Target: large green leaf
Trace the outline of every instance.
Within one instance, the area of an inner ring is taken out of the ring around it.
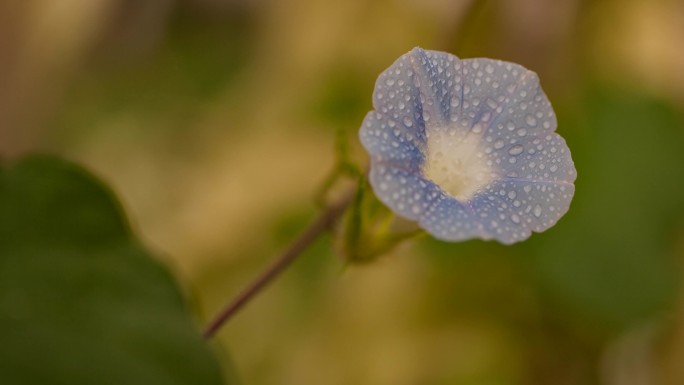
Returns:
[[[188,314],[184,299],[171,274],[134,239],[115,199],[108,189],[79,167],[51,157],[30,157],[0,171],[0,383],[16,385],[31,384],[224,384],[217,361],[201,337]]]

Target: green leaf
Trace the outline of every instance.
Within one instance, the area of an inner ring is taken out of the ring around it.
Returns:
[[[172,275],[134,239],[120,207],[108,189],[79,167],[51,157],[29,157],[9,167],[0,168],[0,342],[0,383],[17,385],[32,384],[223,384],[222,374],[217,362],[188,314],[185,301]]]

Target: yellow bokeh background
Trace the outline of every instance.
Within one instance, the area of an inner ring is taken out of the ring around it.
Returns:
[[[582,186],[583,165],[592,165],[592,132],[586,98],[595,89],[618,90],[664,104],[681,116],[684,106],[684,2],[676,0],[376,0],[58,0],[0,1],[0,156],[9,160],[31,152],[50,152],[81,163],[107,182],[121,199],[137,235],[177,274],[191,301],[199,329],[315,216],[314,194],[335,163],[335,130],[346,129],[352,141],[370,103],[376,75],[414,46],[451,52],[461,57],[488,57],[517,62],[538,73],[548,97],[559,112],[559,133],[567,138],[578,165],[578,195],[593,183],[589,177]],[[478,240],[451,246],[427,239],[407,243],[370,264],[346,266],[333,251],[328,237],[315,244],[285,275],[248,306],[219,333],[213,345],[228,370],[236,371],[245,384],[389,384],[539,384],[674,385],[684,383],[684,303],[678,294],[684,245],[683,210],[653,219],[663,223],[662,242],[647,252],[656,254],[665,249],[674,271],[674,297],[659,311],[615,326],[560,291],[549,294],[533,259],[562,244],[564,218],[546,241],[547,234],[533,235],[532,245],[507,248]],[[659,123],[681,137],[681,120],[661,124],[656,118],[638,135],[652,135]],[[683,181],[674,180],[662,190],[678,191]],[[664,163],[654,173],[684,165]],[[670,144],[684,154],[684,141]],[[631,224],[615,223],[617,233]],[[657,148],[632,157],[659,153]],[[646,207],[659,197],[642,201]],[[589,240],[582,251],[595,247]]]

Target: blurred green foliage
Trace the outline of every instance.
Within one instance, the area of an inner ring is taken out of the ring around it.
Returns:
[[[573,308],[594,326],[613,337],[628,328],[654,321],[671,310],[675,303],[681,277],[680,266],[682,261],[677,258],[679,233],[684,226],[684,154],[681,147],[684,142],[684,121],[680,113],[668,102],[633,91],[601,87],[588,89],[582,100],[582,116],[578,119],[568,118],[563,125],[574,124],[581,128],[569,139],[579,174],[576,184],[577,192],[569,213],[556,230],[544,237],[536,262],[542,278],[554,297]]]
[[[143,240],[166,253],[183,286],[191,288],[199,301],[196,316],[206,322],[308,224],[316,212],[311,197],[335,161],[335,136],[348,138],[352,161],[365,161],[356,143],[357,128],[371,105],[374,80],[383,69],[414,46],[450,52],[464,58],[482,56],[517,62],[537,72],[558,116],[559,133],[566,138],[577,166],[576,195],[568,213],[551,229],[511,248],[482,240],[451,244],[427,238],[405,243],[367,264],[349,265],[334,259],[335,244],[326,236],[314,243],[282,278],[261,294],[217,335],[217,346],[230,349],[246,384],[396,385],[407,384],[593,385],[684,384],[684,305],[682,293],[684,246],[684,90],[681,73],[682,2],[667,0],[458,1],[424,0],[343,1],[293,0],[280,1],[164,0],[146,2],[73,0],[36,6],[31,2],[0,2],[0,142],[4,158],[35,150],[60,154],[104,175],[119,194]],[[76,167],[54,159],[36,158],[3,167],[0,179],[0,385],[11,374],[45,383],[99,383],[141,373],[158,379],[170,370],[185,373],[170,381],[217,382],[215,361],[199,340],[171,276],[137,243],[109,191]]]
[[[52,157],[33,156],[2,167],[0,174],[0,335],[0,383],[13,385],[52,384],[224,384],[217,361],[201,338],[187,311],[185,300],[171,274],[135,240],[114,197],[108,189],[79,167]]]
[[[85,132],[92,134],[94,129],[93,122],[104,118],[115,120],[133,116],[143,121],[147,129],[153,132],[157,130],[168,135],[183,135],[186,128],[197,118],[207,103],[220,97],[235,81],[236,73],[245,66],[250,40],[241,37],[249,36],[251,25],[237,15],[230,24],[221,19],[215,20],[198,18],[192,14],[176,13],[171,22],[173,27],[158,49],[148,57],[141,57],[134,52],[127,52],[125,46],[113,45],[114,52],[103,49],[96,52],[91,60],[97,64],[96,71],[85,73],[81,82],[71,85],[67,91],[68,97],[78,108],[64,108],[54,123],[59,129],[59,135],[52,139],[67,144]],[[221,44],[216,43],[216,36],[221,36]]]

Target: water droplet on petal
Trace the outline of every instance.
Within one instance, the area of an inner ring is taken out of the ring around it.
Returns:
[[[537,122],[536,118],[532,115],[527,115],[525,120],[527,124],[531,127],[535,127],[537,123]]]
[[[406,127],[412,127],[413,125],[413,121],[408,117],[404,117],[403,122]]]
[[[541,216],[542,210],[541,206],[538,204],[534,206],[533,211],[534,216],[538,218]]]
[[[515,156],[520,154],[523,152],[524,148],[523,146],[518,144],[511,147],[508,152],[510,155],[514,155]]]

